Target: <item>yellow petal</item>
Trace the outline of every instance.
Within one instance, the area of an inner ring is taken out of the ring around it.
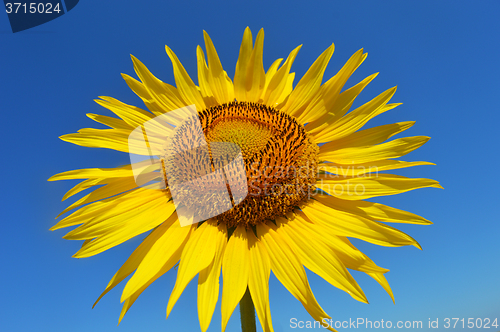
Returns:
[[[161,95],[165,94],[164,98],[158,98],[158,94],[154,98],[144,84],[126,74],[122,74],[122,77],[133,92],[140,97],[148,109],[157,116],[159,116],[169,111],[177,109],[185,106],[190,103],[183,100],[176,88],[166,83],[163,84],[164,93],[160,94]]]
[[[167,46],[165,46],[167,53],[171,60],[173,67],[174,75],[177,88],[179,92],[183,99],[189,102],[189,105],[195,104],[198,111],[205,110],[206,106],[200,93],[197,87],[193,82],[173,51]]]
[[[208,34],[204,30],[204,34],[205,46],[207,51],[208,67],[208,81],[215,98],[219,104],[228,103],[234,101],[234,89],[233,84],[227,74],[223,69],[215,48]]]
[[[202,96],[204,100],[207,107],[210,107],[218,105],[218,103],[211,88],[208,80],[209,72],[205,59],[204,53],[201,47],[197,45],[197,57],[198,79],[198,83],[200,90]]]
[[[420,245],[410,236],[396,229],[381,223],[376,222],[363,217],[342,212],[323,205],[319,202],[309,201],[306,206],[301,208],[305,215],[316,223],[320,224],[328,229],[328,231],[340,236],[357,238],[367,242],[383,246],[394,247],[408,245],[412,245],[420,249]]]
[[[146,122],[150,120],[154,117],[152,114],[137,107],[123,103],[120,101],[111,97],[101,96],[100,99],[93,100],[98,104],[108,109],[124,120],[130,127],[135,128],[142,125]]]
[[[88,179],[86,180],[81,182],[66,192],[62,199],[62,201],[63,201],[80,192],[89,188],[103,184],[107,183],[109,180],[108,181],[103,179]],[[110,181],[115,180],[114,178]]]
[[[198,227],[188,241],[182,253],[175,286],[170,296],[167,307],[167,318],[185,288],[192,279],[202,270],[208,267],[214,259],[217,241],[219,234],[219,229],[213,221],[206,221]]]
[[[222,323],[222,331],[225,331],[227,323],[235,308],[243,296],[247,288],[250,268],[247,232],[244,226],[240,225],[235,229],[228,242],[224,255],[222,263],[223,285],[222,299],[221,303]]]
[[[89,204],[83,207],[61,220],[54,226],[50,229],[53,230],[76,225],[81,224],[85,222],[89,222],[97,217],[102,218],[106,218],[113,214],[122,212],[126,210],[125,206],[129,207],[135,204],[141,204],[148,201],[151,197],[147,191],[146,193],[144,188],[140,188],[113,197]],[[120,204],[120,211],[113,211],[113,208]]]
[[[247,69],[249,65],[250,58],[253,50],[253,41],[252,34],[248,26],[244,32],[244,33],[236,66],[234,80],[234,90],[235,96],[238,101],[246,101],[246,91]]]
[[[92,256],[118,245],[138,235],[148,231],[159,225],[169,217],[175,211],[175,207],[172,201],[165,203],[165,201],[157,198],[153,203],[142,206],[140,212],[136,213],[125,213],[115,220],[114,218],[110,218],[94,228],[92,226],[86,227],[81,226],[70,233],[74,232],[73,238],[89,239],[98,236],[80,249],[73,257],[80,258]],[[127,218],[124,223],[122,218]],[[112,227],[117,224],[120,227]]]
[[[416,189],[428,187],[438,188],[442,188],[437,181],[431,179],[419,178],[410,178],[389,174],[370,174],[365,176],[348,178],[342,177],[335,177],[329,174],[320,174],[318,183],[316,185],[317,187],[331,195],[347,200],[360,200],[374,197],[392,195],[401,193]]]
[[[105,185],[96,189],[73,203],[60,213],[58,217],[63,214],[69,211],[79,207],[86,204],[117,195],[130,190],[137,188],[137,185],[133,177],[127,178],[120,178],[108,180],[102,180],[95,184],[101,184],[105,183]],[[94,179],[90,179],[89,181],[97,181]],[[77,193],[75,192],[71,192],[71,195]],[[66,193],[69,196],[70,192]]]
[[[294,227],[307,230],[313,232],[317,240],[323,242],[325,246],[334,252],[340,259],[347,268],[365,272],[369,272],[384,273],[390,271],[378,266],[364,254],[356,248],[344,237],[338,236],[331,232],[329,228],[325,227],[320,223],[311,221],[301,210],[294,216]]]
[[[137,188],[140,184],[144,184],[153,181],[163,181],[162,175],[158,172],[151,171],[159,165],[151,165],[155,166],[148,169],[145,173],[141,174],[140,180],[136,180],[133,176],[123,177],[117,177],[89,179],[81,182],[67,192],[63,197],[64,200],[80,192],[93,186],[105,185],[100,187],[73,203],[60,213],[56,218],[67,212],[80,206],[113,196]]]
[[[360,269],[360,266],[349,266],[345,265],[349,268],[365,272],[368,275],[377,281],[386,291],[391,297],[392,301],[393,299],[393,303],[395,302],[393,293],[388,282],[387,281],[384,275],[384,273],[388,272],[390,270],[380,271],[367,271],[363,269]],[[340,238],[353,249],[357,251],[359,251],[355,247],[348,239],[344,237],[345,238]],[[374,264],[370,259],[363,254],[363,255],[366,259],[366,260],[372,264]]]
[[[105,116],[91,113],[87,113],[86,116],[99,123],[103,124],[112,128],[117,129],[132,130],[133,128],[124,121],[123,120],[112,117]]]
[[[325,50],[316,60],[301,79],[290,95],[286,104],[280,109],[291,115],[297,116],[301,110],[302,112],[310,101],[314,99],[315,95],[319,90],[326,67],[334,51],[334,46],[333,44]]]
[[[351,164],[368,163],[381,160],[397,158],[401,157],[417,149],[427,142],[431,138],[426,136],[415,136],[413,137],[406,137],[397,139],[384,143],[370,146],[356,147],[348,147],[320,153],[318,157],[322,160],[327,160],[339,164]]]
[[[266,91],[263,99],[263,103],[270,106],[275,106],[279,103],[283,101],[286,96],[293,90],[291,88],[288,92],[287,88],[290,84],[289,81],[290,70],[298,52],[302,45],[300,45],[291,52],[283,65],[276,73],[272,78]]]
[[[267,71],[265,77],[266,77],[265,84],[263,92],[263,96],[265,96],[267,93],[269,85],[272,79],[275,75],[277,71],[279,66],[281,63],[283,59],[281,58],[279,58],[274,61]]]
[[[94,238],[101,235],[107,231],[126,223],[128,219],[133,218],[148,208],[166,208],[165,212],[168,213],[171,208],[169,203],[170,195],[165,192],[152,192],[138,191],[135,195],[127,197],[123,196],[111,201],[112,210],[85,220],[84,224],[66,234],[63,238],[77,240]],[[137,196],[138,192],[142,193],[143,197]],[[71,219],[71,215],[64,219]],[[130,198],[135,196],[135,200]],[[143,210],[138,208],[143,206]]]
[[[112,178],[121,178],[126,177],[133,176],[132,165],[125,165],[125,166],[110,168],[87,168],[77,169],[60,173],[52,176],[47,181],[71,180],[78,179],[99,179],[104,180]],[[133,165],[134,169],[138,169],[142,171],[144,168],[149,166],[149,163],[135,163]]]
[[[73,179],[86,179],[95,178],[93,179],[102,178],[100,179],[110,178],[125,177],[132,176],[133,174],[131,165],[125,165],[125,166],[114,168],[94,168],[80,169],[63,172],[55,175],[49,178],[48,181],[53,181]]]
[[[289,221],[283,218],[277,218],[277,234],[288,238],[287,242],[290,246],[292,250],[298,254],[304,266],[321,277],[334,286],[348,293],[356,300],[367,303],[367,299],[362,290],[337,256],[322,243],[316,239],[315,234],[308,230],[300,227],[300,224],[296,224],[294,220]]]
[[[125,300],[122,309],[119,319],[119,324],[126,313],[142,292],[157,279],[167,272],[173,267],[175,263],[179,261],[186,242],[185,240],[182,244],[165,264],[166,265],[162,266],[158,273],[150,279],[138,290]]]
[[[343,211],[349,213],[362,216],[372,220],[377,220],[385,222],[405,223],[416,224],[432,224],[432,222],[422,217],[412,213],[402,210],[387,206],[382,204],[365,201],[348,201],[331,196],[323,195],[318,195],[314,198],[322,203],[334,209]]]
[[[320,132],[314,133],[314,140],[318,143],[339,139],[347,136],[353,133],[362,127],[371,119],[376,116],[397,106],[397,104],[393,105],[386,105],[387,103],[394,94],[397,88],[395,87],[385,91],[370,101],[350,112],[342,118],[330,126],[321,130]]]
[[[273,332],[272,321],[269,303],[269,291],[270,263],[268,254],[264,246],[254,235],[253,231],[248,232],[249,259],[250,265],[248,286],[255,309],[263,330],[265,332]]]
[[[139,139],[134,137],[129,139],[131,132],[132,131],[119,129],[104,129],[104,130],[89,128],[83,128],[77,133],[64,135],[59,137],[61,140],[82,146],[98,148],[106,148],[128,153],[143,155],[159,154],[162,150],[162,143],[157,137],[147,137],[150,145],[148,149],[148,147],[143,139]]]
[[[171,222],[166,221],[160,225],[149,234],[140,244],[129,257],[126,261],[115,274],[109,282],[104,291],[99,297],[92,307],[94,307],[99,301],[103,296],[116,286],[128,276],[134,272],[142,261],[151,248],[156,242],[168,230],[171,225]]]
[[[391,137],[409,128],[414,125],[415,121],[409,121],[407,122],[403,122],[384,125],[362,130],[341,139],[330,142],[325,144],[320,147],[320,153],[324,153],[333,151],[344,148],[348,148],[368,146],[382,143]]]
[[[277,278],[289,291],[294,297],[300,301],[311,316],[317,321],[321,321],[325,318],[330,318],[318,304],[310,288],[305,271],[300,261],[295,252],[291,249],[286,240],[273,229],[264,223],[257,225],[257,236],[264,245],[269,255],[272,270]]]
[[[419,161],[415,162],[409,162],[397,160],[390,159],[388,160],[381,160],[358,164],[341,164],[331,163],[325,162],[318,165],[319,170],[343,176],[345,177],[360,176],[367,173],[377,173],[383,171],[425,165],[435,165],[435,164],[428,162]]]
[[[222,261],[227,243],[227,229],[225,224],[218,224],[219,231],[217,236],[215,256],[213,262],[206,268],[199,273],[198,282],[198,312],[201,330],[204,332],[208,329],[217,303],[219,292],[219,281],[221,270]]]
[[[143,83],[144,87],[147,91],[153,102],[159,106],[163,113],[171,111],[194,103],[195,102],[185,102],[191,100],[186,98],[182,98],[178,91],[172,86],[160,80],[153,75],[143,63],[133,56],[131,56],[134,66],[135,72]],[[174,64],[174,75],[176,70]],[[179,62],[180,67],[182,67]]]
[[[367,54],[363,53],[363,49],[360,49],[352,55],[344,65],[337,73],[324,84],[325,90],[332,94],[325,93],[325,96],[331,98],[338,95],[349,78],[352,74],[361,64],[366,58]]]
[[[293,84],[295,76],[295,72],[291,72],[293,73],[288,74],[287,80],[285,84],[285,86],[282,92],[278,97],[277,95],[276,103],[276,107],[277,109],[281,109],[286,103],[290,95],[293,90]]]
[[[303,112],[299,115],[297,119],[299,122],[304,124],[315,120],[325,114],[329,111],[333,111],[337,100],[340,96],[340,92],[346,82],[352,73],[356,70],[366,57],[366,54],[363,54],[363,49],[360,49],[348,60],[338,73],[322,85],[315,99],[309,103]]]
[[[314,120],[307,124],[306,129],[310,134],[315,135],[330,127],[334,124],[348,112],[354,101],[361,92],[379,73],[376,73],[369,76],[354,86],[341,93],[338,97],[326,104],[324,104],[327,113]],[[320,111],[322,106],[320,102],[318,106]]]
[[[385,277],[382,273],[367,273],[367,274],[378,282],[390,296],[393,301],[394,304],[395,302],[395,301],[393,293],[391,288]]]
[[[262,93],[264,89],[265,83],[265,71],[263,65],[263,53],[264,31],[265,30],[261,29],[256,37],[255,44],[249,59],[248,62],[246,74],[245,88],[246,92],[246,97],[243,101],[254,102],[258,102],[261,98]]]
[[[179,248],[183,246],[196,226],[181,227],[176,214],[174,214],[159,226],[167,228],[151,247],[138,266],[136,271],[127,283],[122,293],[121,302],[124,301],[136,292],[161,270],[161,268],[167,264],[172,267],[178,262],[179,258],[175,255]]]

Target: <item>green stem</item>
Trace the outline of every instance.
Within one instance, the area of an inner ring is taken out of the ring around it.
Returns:
[[[239,304],[240,308],[240,314],[241,320],[242,332],[256,332],[255,308],[250,295],[248,287],[245,293]]]

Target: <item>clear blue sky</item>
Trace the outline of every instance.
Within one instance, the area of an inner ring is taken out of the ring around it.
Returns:
[[[126,154],[100,149],[83,148],[59,140],[57,136],[95,125],[85,113],[109,114],[92,100],[104,94],[141,107],[141,103],[120,77],[120,73],[135,75],[129,54],[136,55],[158,77],[173,85],[172,67],[163,48],[166,43],[174,50],[192,76],[196,77],[196,45],[203,43],[203,28],[210,34],[226,70],[232,77],[244,28],[248,25],[255,33],[263,26],[265,30],[264,64],[267,68],[277,57],[284,57],[299,44],[304,44],[294,64],[294,70],[300,77],[324,49],[332,42],[337,46],[325,76],[332,76],[356,50],[363,47],[370,55],[348,84],[352,84],[375,72],[381,72],[358,99],[358,104],[395,85],[399,87],[393,100],[404,104],[369,123],[374,125],[413,120],[417,123],[406,132],[408,136],[425,135],[433,138],[423,147],[407,156],[406,160],[434,161],[438,166],[423,166],[399,172],[405,176],[434,178],[440,181],[446,190],[426,189],[376,200],[421,215],[433,221],[432,226],[398,225],[421,243],[423,252],[413,247],[389,248],[356,242],[376,263],[391,270],[387,276],[395,294],[396,306],[373,279],[354,273],[371,304],[359,303],[311,273],[310,282],[320,304],[336,320],[363,318],[395,321],[438,319],[441,327],[445,317],[500,318],[499,255],[498,178],[499,106],[500,2],[430,1],[158,1],[152,2],[83,0],[69,13],[49,23],[13,35],[6,14],[0,14],[0,108],[2,116],[2,189],[0,301],[0,331],[199,331],[195,283],[190,284],[177,304],[170,318],[165,321],[165,309],[175,278],[175,271],[167,274],[145,291],[118,327],[121,286],[111,292],[92,310],[92,305],[109,280],[141,240],[137,238],[93,258],[72,259],[82,242],[63,240],[64,231],[49,232],[55,216],[68,205],[60,200],[74,182],[46,182],[47,178],[58,172],[85,167],[111,167],[127,163]],[[275,331],[297,331],[290,328],[289,319],[310,320],[309,315],[275,278],[270,277],[271,310]],[[220,331],[220,301],[209,330]],[[239,331],[239,315],[236,309],[227,331]]]

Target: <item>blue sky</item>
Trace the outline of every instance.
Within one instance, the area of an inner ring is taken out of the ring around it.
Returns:
[[[232,1],[120,2],[86,0],[79,3],[71,12],[43,25],[15,34],[11,32],[6,14],[0,14],[0,105],[4,126],[2,132],[2,172],[5,176],[1,195],[2,211],[0,331],[198,331],[195,283],[190,284],[175,307],[170,318],[165,321],[165,308],[175,280],[175,271],[168,273],[144,292],[118,328],[121,286],[112,291],[92,310],[92,305],[112,276],[142,239],[137,238],[97,256],[83,259],[70,258],[82,243],[62,239],[65,230],[50,232],[55,216],[68,205],[60,199],[75,182],[46,182],[52,174],[72,169],[90,167],[114,167],[127,162],[127,155],[109,150],[84,148],[60,141],[58,136],[94,125],[85,113],[110,114],[92,101],[98,96],[112,96],[125,102],[141,106],[141,102],[120,78],[120,73],[134,74],[130,54],[139,58],[162,80],[174,84],[172,68],[164,49],[165,44],[172,48],[192,76],[196,77],[196,45],[203,43],[203,29],[210,34],[224,67],[232,78],[244,27],[249,26],[255,34],[262,26],[265,30],[264,64],[267,68],[276,58],[284,57],[299,44],[304,44],[292,68],[300,78],[322,51],[333,42],[337,46],[325,76],[331,77],[356,50],[364,48],[369,57],[347,84],[352,85],[374,72],[381,72],[358,99],[358,105],[397,84],[398,90],[393,100],[405,104],[369,122],[370,126],[413,120],[417,123],[406,132],[407,136],[424,135],[433,137],[428,143],[404,159],[433,161],[437,166],[423,166],[399,172],[403,176],[437,178],[446,190],[424,189],[376,200],[423,216],[435,222],[432,226],[396,225],[419,241],[424,251],[411,247],[387,248],[356,241],[357,245],[378,264],[391,270],[387,275],[395,295],[396,305],[376,282],[358,272],[354,274],[371,304],[359,303],[311,273],[310,282],[320,304],[337,321],[362,318],[374,321],[424,321],[438,319],[442,331],[445,318],[500,318],[499,256],[498,179],[494,172],[500,160],[498,154],[499,34],[499,1],[466,2],[448,1],[314,1]],[[275,278],[271,276],[270,291],[272,317],[276,332],[298,330],[290,327],[290,319],[310,320],[309,315]],[[239,331],[239,315],[236,309],[226,331]],[[220,302],[209,330],[220,331]]]

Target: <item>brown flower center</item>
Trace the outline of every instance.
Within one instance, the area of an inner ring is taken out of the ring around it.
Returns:
[[[193,189],[204,192],[203,197],[192,198],[187,192],[181,199],[188,208],[195,209],[199,206],[206,208],[206,201],[223,202],[223,197],[214,197],[214,192],[226,187],[230,194],[232,207],[214,217],[220,222],[226,223],[228,227],[244,224],[248,227],[282,216],[303,201],[308,199],[315,188],[318,148],[312,141],[302,126],[293,117],[271,107],[256,103],[234,102],[206,109],[199,113],[203,135],[196,133],[195,127],[188,125],[184,128],[179,128],[167,145],[167,150],[180,145],[188,148],[186,152],[169,159],[165,164],[175,166],[174,174],[178,181],[192,181]],[[237,161],[240,151],[244,164],[231,163],[232,159]],[[249,191],[246,197],[238,192],[243,187]],[[204,137],[208,145],[199,142]],[[219,144],[224,142],[233,144]]]

